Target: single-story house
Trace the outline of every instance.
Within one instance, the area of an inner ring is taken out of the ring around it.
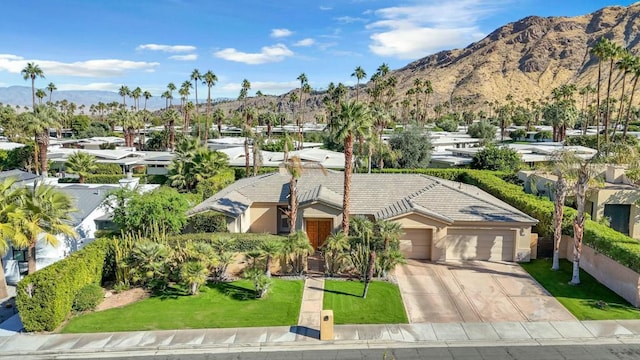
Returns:
[[[531,229],[538,221],[479,189],[473,186],[418,174],[353,174],[351,193],[351,216],[365,216],[373,220],[383,219],[400,223],[404,233],[401,239],[401,250],[407,258],[438,261],[459,260],[529,261]],[[282,167],[279,172],[242,179],[191,209],[189,215],[210,211],[215,211],[226,215],[229,232],[241,232],[283,234],[289,233],[289,222],[283,211],[288,205],[290,175]],[[343,173],[334,171],[324,173],[319,170],[306,169],[298,180],[298,195],[299,207],[295,227],[306,232],[313,247],[318,248],[329,234],[339,231],[342,219]]]

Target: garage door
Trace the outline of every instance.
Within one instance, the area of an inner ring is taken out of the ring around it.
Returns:
[[[431,259],[432,230],[428,229],[403,229],[404,233],[400,241],[400,249],[405,258],[412,259]]]
[[[461,229],[448,229],[446,260],[483,260],[506,261],[513,261],[515,240],[515,231],[495,230]]]

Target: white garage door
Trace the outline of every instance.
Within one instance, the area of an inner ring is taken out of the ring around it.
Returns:
[[[497,230],[459,229],[448,229],[446,260],[483,260],[506,261],[513,261],[515,241],[515,231]]]
[[[400,241],[400,249],[405,258],[412,259],[430,259],[431,255],[432,229],[403,229],[404,233]]]

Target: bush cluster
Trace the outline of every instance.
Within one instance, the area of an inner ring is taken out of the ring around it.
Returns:
[[[68,257],[34,273],[27,276],[18,283],[16,302],[24,328],[29,332],[38,331],[53,331],[62,323],[71,311],[75,299],[80,290],[90,284],[100,284],[102,280],[103,269],[110,250],[109,239],[98,239],[81,250],[72,254]]]
[[[95,309],[100,303],[104,299],[104,294],[103,290],[101,286],[97,284],[90,284],[80,289],[80,290],[76,295],[72,308],[74,311],[79,312],[95,310]]]
[[[188,218],[187,224],[183,230],[183,233],[187,234],[194,233],[207,233],[228,232],[227,227],[226,216],[221,213],[213,211],[209,211],[197,214],[196,214]]]
[[[169,242],[185,242],[189,241],[194,242],[205,242],[210,243],[219,238],[228,238],[233,240],[231,243],[232,248],[225,250],[236,252],[246,252],[260,249],[261,244],[272,240],[283,241],[287,236],[274,235],[266,233],[262,234],[252,233],[195,233],[191,234],[182,234],[167,237]]]

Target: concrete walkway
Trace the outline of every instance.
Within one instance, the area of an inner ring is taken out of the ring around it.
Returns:
[[[298,334],[301,341],[304,338],[310,338],[319,339],[320,319],[320,315],[323,308],[324,280],[323,278],[310,277],[305,280],[304,289],[301,303],[301,307],[296,331]]]
[[[343,325],[334,327],[335,341],[322,341],[307,337],[302,340],[296,332],[296,326],[286,327],[243,328],[155,331],[82,334],[21,334],[0,338],[0,359],[36,359],[59,358],[61,354],[75,358],[108,357],[120,354],[129,356],[151,354],[158,356],[164,354],[261,352],[330,349],[390,348],[412,346],[441,348],[466,346],[483,347],[507,345],[608,344],[640,344],[640,320],[624,320],[620,321],[581,321],[474,323],[455,323],[368,325]]]

